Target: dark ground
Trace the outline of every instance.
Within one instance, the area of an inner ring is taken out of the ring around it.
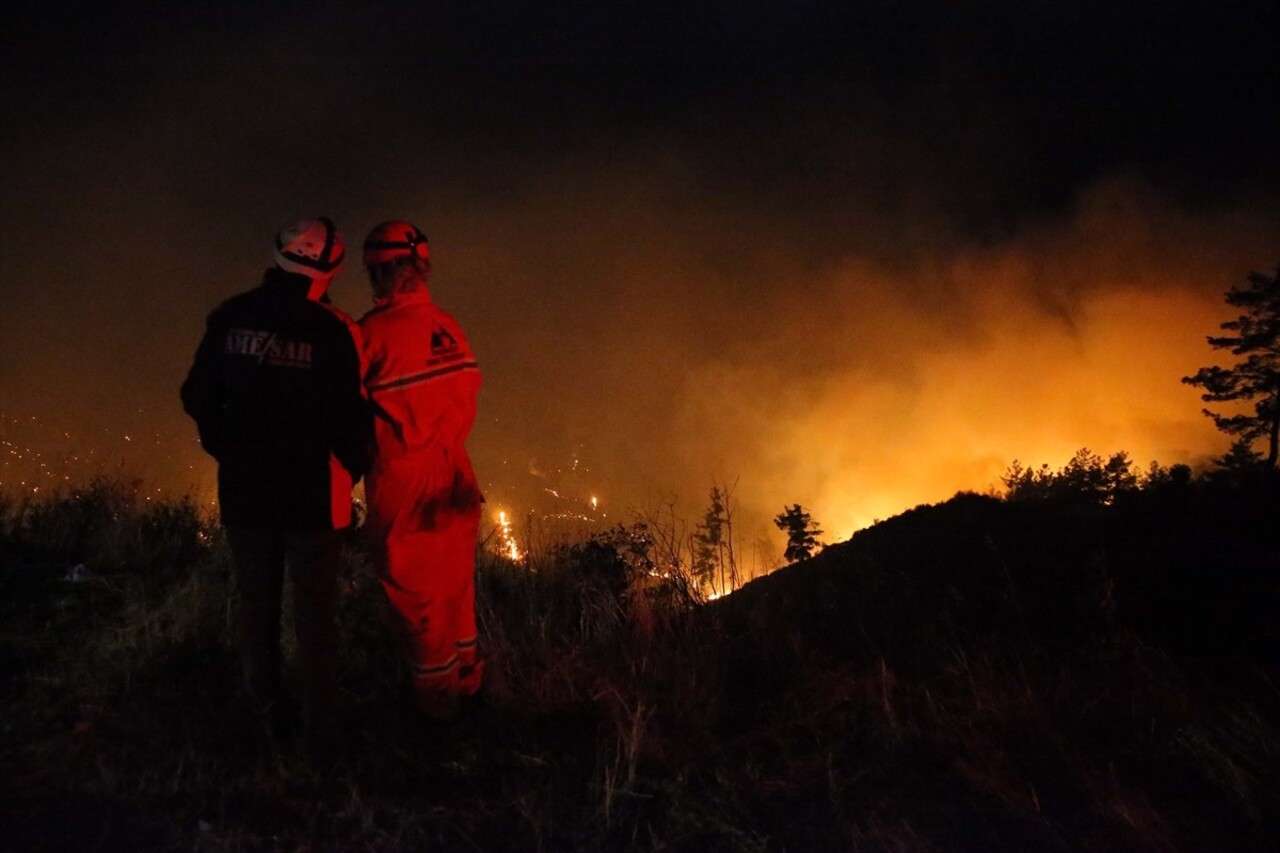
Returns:
[[[10,504],[6,514],[0,640],[1,848],[8,850],[495,850],[1271,850],[1280,836],[1280,620],[1280,501],[1274,484],[1197,483],[1133,493],[1109,506],[1067,500],[1005,501],[971,494],[904,513],[710,604],[693,603],[677,582],[643,581],[623,551],[594,548],[548,555],[537,572],[490,558],[481,566],[478,604],[489,667],[486,703],[464,722],[444,730],[423,725],[408,709],[367,559],[353,541],[343,610],[345,745],[323,765],[245,725],[226,636],[226,552],[178,508],[159,514],[102,493],[33,510]],[[64,579],[82,561],[94,574],[82,583]]]

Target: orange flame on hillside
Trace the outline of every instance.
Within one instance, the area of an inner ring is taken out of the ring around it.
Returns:
[[[499,511],[497,515],[497,550],[499,554],[515,562],[520,562],[523,558],[524,554],[519,547],[512,526],[505,511]]]

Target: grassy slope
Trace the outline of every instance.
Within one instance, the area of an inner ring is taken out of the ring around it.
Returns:
[[[424,727],[406,707],[375,580],[354,541],[343,609],[346,745],[327,772],[257,731],[241,713],[225,631],[228,590],[225,548],[199,540],[199,520],[181,507],[140,509],[118,488],[100,484],[72,499],[4,508],[0,641],[0,846],[15,849],[369,849],[982,850],[1267,849],[1280,830],[1280,693],[1276,688],[1280,513],[1275,493],[1198,489],[1145,494],[1110,508],[1003,502],[971,495],[910,511],[711,605],[692,604],[678,584],[649,582],[618,594],[614,564],[598,548],[545,556],[536,575],[492,558],[480,566],[478,606],[488,664],[488,706],[451,730]],[[83,560],[97,575],[85,584],[61,581],[67,565]]]
[[[1202,492],[1146,495],[1116,508],[1084,508],[1042,503],[1007,504],[976,496],[960,496],[944,505],[917,509],[875,527],[810,562],[763,579],[725,605],[742,643],[760,645],[760,637],[790,637],[795,666],[817,670],[813,678],[796,677],[783,663],[750,690],[756,697],[792,687],[799,707],[823,674],[846,670],[862,692],[863,711],[882,729],[856,771],[865,774],[859,808],[944,846],[1013,849],[1204,849],[1265,848],[1276,836],[1280,718],[1274,679],[1278,650],[1275,611],[1280,552],[1275,497]]]

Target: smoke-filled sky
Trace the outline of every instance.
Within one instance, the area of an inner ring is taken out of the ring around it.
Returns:
[[[1060,466],[1080,447],[1165,463],[1200,462],[1226,448],[1182,376],[1222,359],[1203,340],[1233,315],[1221,298],[1226,288],[1280,262],[1280,80],[1274,60],[1280,13],[1273,2],[1004,2],[563,2],[9,3],[3,16],[0,382],[6,485],[82,478],[92,467],[146,479],[149,488],[209,494],[214,480],[176,396],[210,308],[258,281],[279,227],[303,216],[332,216],[353,250],[331,296],[357,317],[370,303],[356,247],[378,220],[408,217],[432,239],[435,297],[468,331],[486,378],[471,448],[494,510],[585,513],[593,495],[612,522],[675,500],[689,519],[701,512],[712,484],[733,485],[744,539],[776,534],[767,520],[791,502],[808,507],[832,540],[916,504],[993,486],[1012,459]]]

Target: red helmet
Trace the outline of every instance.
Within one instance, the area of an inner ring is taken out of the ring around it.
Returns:
[[[430,251],[426,235],[414,225],[404,220],[392,220],[380,224],[371,231],[365,241],[363,249],[363,261],[366,266],[382,264],[405,258],[417,258],[425,261],[430,259]]]

